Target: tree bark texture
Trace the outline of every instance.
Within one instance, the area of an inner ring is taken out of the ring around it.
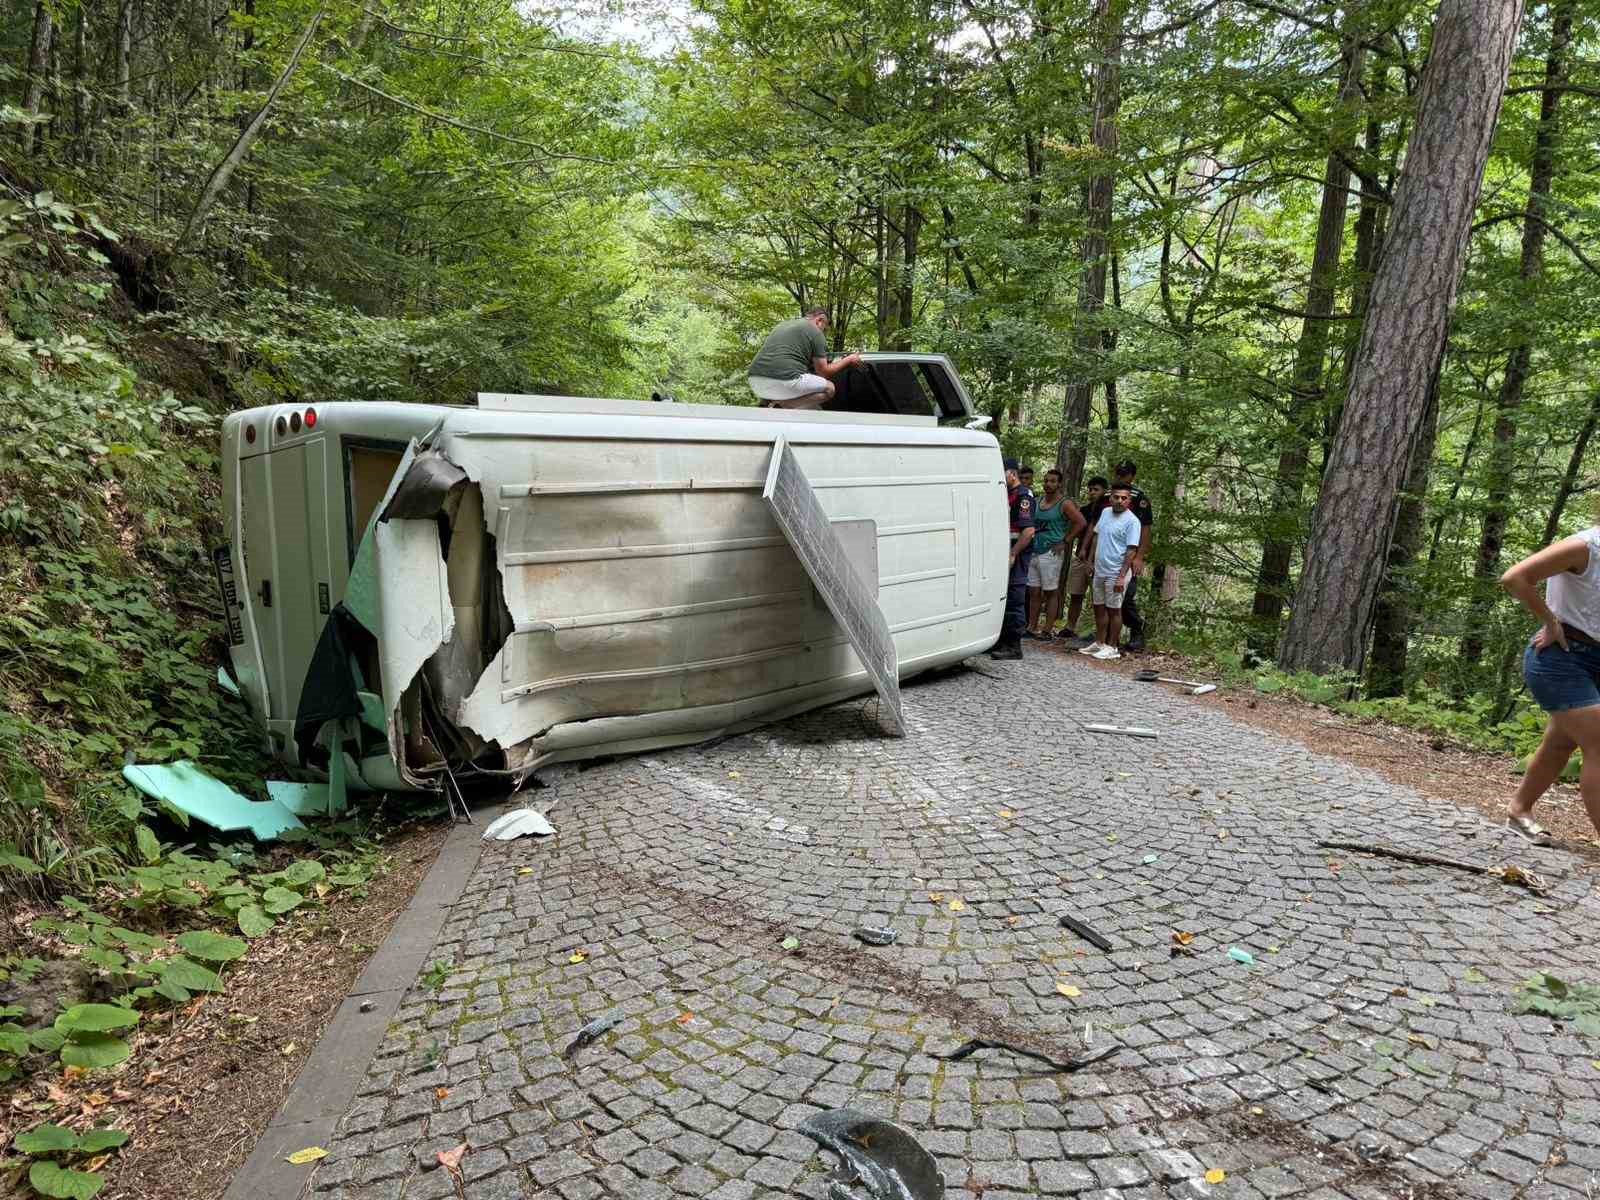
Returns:
[[[1095,0],[1095,16],[1103,39],[1094,69],[1094,117],[1091,139],[1097,153],[1097,170],[1086,187],[1086,229],[1082,247],[1077,329],[1074,337],[1078,368],[1065,390],[1056,462],[1063,472],[1063,488],[1067,496],[1080,496],[1085,463],[1093,378],[1090,367],[1100,347],[1099,312],[1104,308],[1118,140],[1118,116],[1120,105],[1120,69],[1123,11],[1118,0]]]
[[[1338,138],[1326,159],[1316,238],[1295,362],[1252,609],[1252,641],[1259,652],[1269,652],[1276,640],[1289,582],[1292,554],[1303,535],[1301,516],[1311,446],[1323,415],[1324,369],[1339,264],[1344,243],[1353,138]],[[1354,37],[1348,38],[1337,107],[1347,120],[1360,100],[1361,51]]]
[[[1423,422],[1411,460],[1396,519],[1394,533],[1385,570],[1385,586],[1376,605],[1371,663],[1368,673],[1368,695],[1375,697],[1399,696],[1404,692],[1408,659],[1409,639],[1416,609],[1416,582],[1412,569],[1423,541],[1427,497],[1438,427],[1440,369],[1436,367],[1429,391]]]
[[[1301,577],[1278,658],[1287,669],[1363,670],[1375,607],[1391,542],[1397,496],[1424,420],[1431,377],[1443,346],[1462,270],[1483,172],[1503,96],[1522,11],[1521,0],[1442,0],[1435,21],[1432,51],[1419,92],[1416,120],[1396,189],[1386,248],[1374,278],[1368,315],[1358,345],[1349,394],[1315,512]]]
[[[46,86],[53,31],[53,16],[45,0],[36,0],[28,60],[22,98],[22,108],[30,115],[36,115],[40,110]],[[38,126],[28,125],[22,129],[22,145],[25,150],[32,150],[36,145],[36,131]]]
[[[1518,414],[1531,371],[1532,340],[1525,331],[1520,333],[1509,351],[1496,406],[1496,416],[1488,464],[1487,496],[1474,570],[1475,589],[1462,642],[1462,657],[1473,664],[1481,660],[1484,644],[1481,634],[1495,600],[1493,589],[1500,562],[1515,475]],[[1553,11],[1551,41],[1546,62],[1540,112],[1530,166],[1529,194],[1526,201],[1519,273],[1522,295],[1529,299],[1543,274],[1543,252],[1547,228],[1545,220],[1556,170],[1559,133],[1559,109],[1566,79],[1574,6],[1573,0],[1564,0]]]

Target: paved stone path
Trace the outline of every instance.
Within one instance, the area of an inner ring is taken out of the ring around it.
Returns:
[[[312,1187],[342,1200],[454,1196],[433,1155],[465,1140],[468,1199],[827,1196],[831,1158],[793,1130],[809,1113],[843,1104],[899,1120],[939,1157],[951,1200],[1077,1195],[1097,1197],[1567,1198],[1600,1196],[1600,1042],[1510,1010],[1516,985],[1538,970],[1600,983],[1600,904],[1583,864],[1563,850],[1532,850],[1483,820],[1241,724],[1172,692],[1037,650],[1022,664],[974,663],[906,690],[909,739],[879,737],[867,699],[713,745],[619,760],[567,776],[553,791],[559,838],[489,848],[431,957],[449,966],[442,983],[417,982],[374,1061]],[[1317,849],[1318,838],[1378,841],[1491,864],[1515,859],[1550,879],[1543,898],[1483,876]],[[1116,1045],[1116,1055],[1072,1075],[996,1050],[951,1063],[938,1059],[976,1033],[1022,1042],[1062,1059]],[[1157,741],[1084,735],[1067,714],[1158,725]],[[626,1018],[595,1044],[562,1057],[582,1023],[616,1009]],[[896,927],[896,945],[869,949],[849,937],[860,922]],[[1058,924],[1064,913],[1093,925],[1115,944],[1103,954]],[[1173,930],[1193,932],[1192,956],[1171,955]]]

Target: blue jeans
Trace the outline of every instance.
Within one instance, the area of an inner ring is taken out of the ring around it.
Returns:
[[[1540,652],[1531,643],[1524,652],[1523,674],[1530,693],[1544,711],[1553,713],[1600,705],[1600,648],[1568,639],[1568,651],[1555,644]]]

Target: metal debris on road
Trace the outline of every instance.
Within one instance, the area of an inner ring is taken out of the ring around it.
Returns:
[[[1112,952],[1113,944],[1104,936],[1090,926],[1070,916],[1063,915],[1060,919],[1060,924],[1104,952]]]
[[[481,839],[506,841],[525,836],[550,836],[556,832],[543,812],[530,808],[521,808],[505,814],[492,821],[485,829]]]
[[[984,1039],[971,1039],[949,1054],[932,1056],[943,1061],[960,1061],[982,1050],[992,1049],[1008,1051],[1044,1063],[1054,1072],[1074,1072],[1115,1054],[1120,1047],[1112,1046],[1093,1054],[1066,1061],[1056,1060],[1042,1053],[1004,1042]]]
[[[911,1132],[898,1124],[847,1107],[815,1113],[798,1125],[797,1131],[838,1156],[839,1161],[829,1195],[847,1199],[851,1194],[844,1184],[864,1185],[873,1200],[944,1200],[944,1178],[933,1155],[922,1146]]]
[[[853,936],[858,940],[873,946],[887,946],[893,944],[897,938],[897,930],[891,927],[882,927],[860,926],[853,931]]]
[[[1083,729],[1087,732],[1119,735],[1151,739],[1155,739],[1158,735],[1155,730],[1147,727],[1127,726],[1121,726],[1103,723],[1081,723]]]
[[[1541,876],[1515,865],[1488,867],[1464,861],[1384,845],[1340,841],[1320,840],[1315,844],[1320,848],[1360,853],[1428,866],[1435,866],[1495,877],[1506,883],[1524,887],[1533,892],[1540,893],[1548,889],[1548,882]]]
[[[625,1014],[620,1010],[614,1010],[594,1019],[582,1026],[572,1041],[563,1052],[563,1058],[570,1059],[581,1049],[593,1043],[623,1021]]]

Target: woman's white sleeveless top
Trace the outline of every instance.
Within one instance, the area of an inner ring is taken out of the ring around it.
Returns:
[[[1547,605],[1560,620],[1575,627],[1592,638],[1600,641],[1600,527],[1592,527],[1577,534],[1588,545],[1588,562],[1580,573],[1562,572],[1550,578],[1547,585]]]

